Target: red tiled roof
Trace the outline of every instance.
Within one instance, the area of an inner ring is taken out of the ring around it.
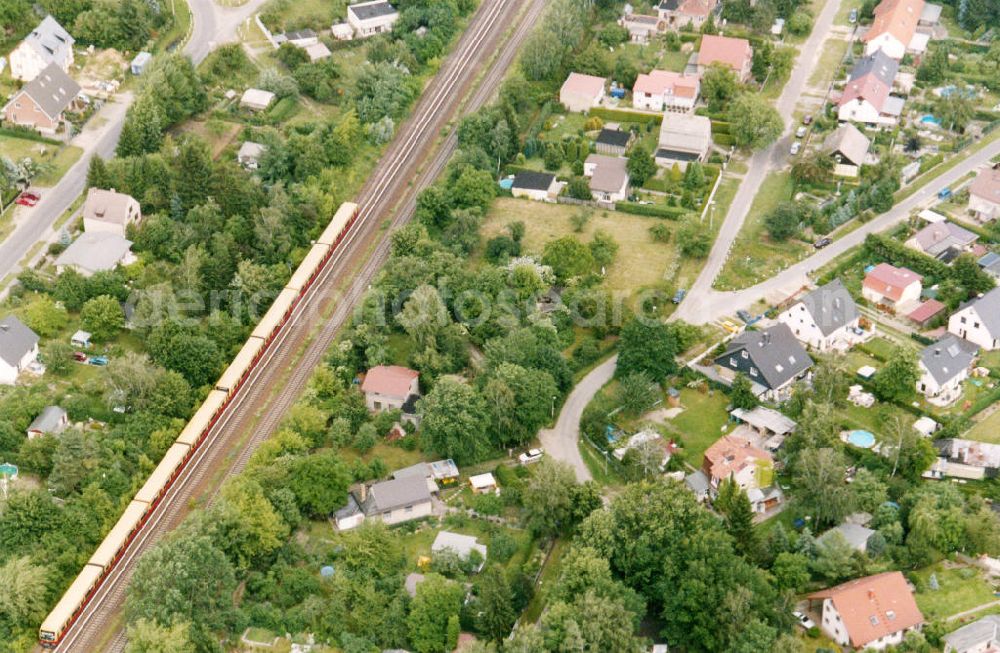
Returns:
[[[881,263],[865,276],[863,286],[897,302],[902,295],[903,291],[913,283],[922,281],[922,276],[906,268],[898,268],[886,263]]]
[[[364,393],[375,393],[393,397],[405,398],[409,396],[411,382],[418,377],[419,373],[414,370],[400,366],[378,366],[370,369],[363,380],[361,388]]]
[[[677,72],[658,70],[653,70],[648,74],[639,74],[633,88],[633,94],[644,93],[651,95],[661,95],[669,91],[671,95],[679,97],[692,98],[696,97],[699,80],[699,76],[687,76]]]
[[[773,461],[772,455],[764,450],[750,445],[747,439],[734,435],[728,435],[719,439],[705,451],[706,470],[712,477],[721,481],[740,471],[758,460]]]
[[[870,73],[860,78],[849,81],[840,98],[838,106],[843,106],[856,99],[867,101],[874,106],[877,111],[881,112],[885,101],[889,97],[891,88],[883,83],[874,73]]]
[[[850,581],[809,595],[808,599],[831,599],[844,624],[853,647],[862,649],[869,643],[891,634],[920,625],[925,621],[901,572],[892,571]]]
[[[925,4],[924,0],[884,0],[874,9],[874,19],[872,25],[863,37],[864,42],[868,42],[886,33],[890,34],[905,46],[908,46],[912,39]]]
[[[944,304],[935,299],[928,299],[907,315],[910,320],[922,324],[929,320],[946,308]]]
[[[568,76],[561,89],[561,93],[566,93],[577,94],[587,96],[597,96],[602,92],[606,79],[590,75],[572,72]]]
[[[752,49],[750,43],[745,39],[711,35],[705,35],[702,39],[698,57],[698,66],[707,66],[716,62],[729,66],[738,72],[743,70],[748,61],[752,58]]]

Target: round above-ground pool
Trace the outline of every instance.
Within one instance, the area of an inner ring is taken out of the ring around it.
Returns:
[[[848,435],[848,442],[853,445],[860,448],[868,449],[873,447],[875,443],[875,436],[870,432],[866,430],[853,430]]]

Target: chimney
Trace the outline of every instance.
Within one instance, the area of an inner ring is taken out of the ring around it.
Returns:
[[[936,348],[934,354],[935,352],[935,356],[940,356],[941,354],[941,350],[940,348]]]
[[[358,492],[358,496],[360,500],[359,503],[363,503],[367,500],[368,488],[367,484],[362,483],[359,488]]]

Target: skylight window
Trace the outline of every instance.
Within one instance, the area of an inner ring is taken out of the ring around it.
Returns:
[[[878,617],[876,615],[872,615],[870,618],[870,622],[872,626],[877,626],[879,623]]]

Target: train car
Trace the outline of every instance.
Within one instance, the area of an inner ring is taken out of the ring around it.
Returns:
[[[151,510],[156,506],[173,479],[180,473],[191,451],[191,447],[185,444],[175,443],[165,453],[160,463],[154,470],[146,482],[134,497],[134,502],[146,503]]]
[[[134,499],[127,507],[121,517],[115,525],[108,533],[88,563],[109,570],[124,551],[134,534],[142,525],[150,504]]]
[[[270,343],[274,336],[290,314],[300,298],[299,292],[285,288],[278,296],[251,335],[260,338],[265,342],[265,346]]]
[[[330,249],[329,245],[318,243],[311,248],[309,252],[300,264],[286,286],[286,288],[302,293],[306,291],[315,279],[326,260]]]
[[[232,397],[239,389],[265,349],[264,341],[257,337],[251,336],[220,378],[216,384],[216,390],[226,393],[227,397]]]
[[[341,205],[331,221],[320,237],[316,242],[320,244],[328,245],[332,248],[338,244],[346,229],[352,224],[358,213],[358,205],[350,202],[346,202]]]
[[[228,401],[229,395],[225,392],[217,390],[212,390],[198,410],[178,436],[175,442],[195,448],[201,441],[204,435],[213,425]]]
[[[105,570],[100,567],[87,564],[73,582],[41,625],[39,635],[41,645],[46,648],[53,648],[58,645],[66,631],[78,617],[97,588]]]

